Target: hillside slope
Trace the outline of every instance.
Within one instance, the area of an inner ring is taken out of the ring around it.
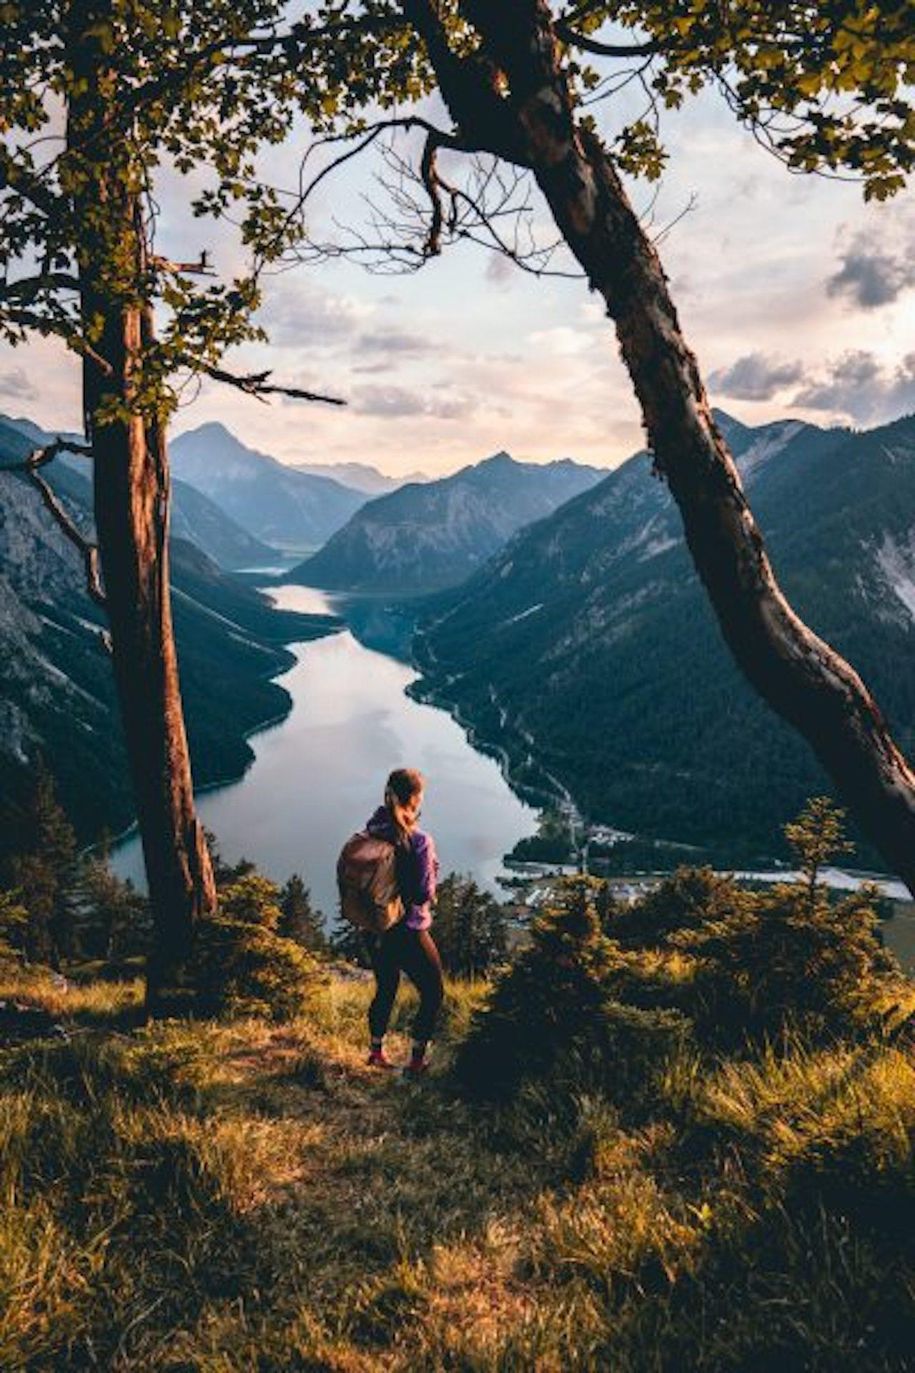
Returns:
[[[456,704],[486,738],[499,739],[520,764],[530,752],[565,784],[590,816],[644,835],[698,844],[720,843],[731,858],[780,851],[778,825],[827,782],[804,742],[760,702],[731,661],[686,550],[678,513],[664,485],[651,477],[647,458],[640,454],[549,519],[519,534],[504,551],[440,607],[416,642],[428,689],[436,699]],[[723,418],[784,590],[808,623],[850,658],[876,692],[904,748],[915,746],[915,421],[911,417],[866,434],[852,434],[790,423],[749,430]]]
[[[80,556],[51,520],[35,490],[18,475],[0,476],[0,854],[14,850],[21,803],[35,756],[42,754],[56,777],[62,799],[84,840],[96,835],[103,824],[117,830],[132,818],[132,805],[110,661],[101,644],[102,615],[86,595]],[[240,775],[253,755],[244,735],[260,722],[282,715],[289,706],[288,693],[270,678],[293,660],[281,644],[326,633],[337,625],[332,619],[276,611],[262,594],[229,580],[203,552],[180,539],[171,540],[175,622],[184,700],[196,784]],[[84,499],[89,485],[82,475],[56,463],[52,483],[75,517],[88,531],[92,521]]]
[[[17,1280],[0,1332],[0,1365],[11,1370],[217,1369],[229,1373],[306,1370],[340,1373],[553,1370],[905,1373],[915,1338],[912,1243],[915,1064],[905,1042],[847,1034],[823,1048],[791,1034],[781,1048],[722,1050],[683,1036],[683,1018],[664,1004],[691,989],[683,954],[603,947],[574,925],[557,943],[564,956],[553,981],[528,975],[527,1027],[553,1021],[536,1039],[526,1090],[498,1110],[461,1098],[448,1065],[492,991],[483,983],[448,983],[449,1010],[428,1075],[416,1085],[366,1067],[365,1016],[373,986],[350,967],[326,969],[298,1016],[278,1025],[249,1015],[237,1022],[176,1019],[133,1029],[143,1016],[140,983],[57,979],[0,965],[0,1000],[28,1007],[46,1037],[1,1049],[0,1262]],[[399,1005],[387,1048],[397,1062],[409,1051],[410,1002]],[[893,1023],[915,1004],[911,986],[900,990]]]
[[[225,569],[275,565],[279,555],[276,550],[252,536],[215,503],[195,488],[182,481],[172,479],[171,533],[173,537],[189,540]],[[0,461],[11,462],[24,458],[36,445],[47,444],[57,437],[26,418],[0,416]],[[85,504],[91,505],[91,493],[88,486],[89,466],[84,458],[64,453],[56,462],[55,471],[68,467],[75,473],[74,481],[85,480]]]

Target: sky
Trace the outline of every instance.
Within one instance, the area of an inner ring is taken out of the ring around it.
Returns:
[[[345,409],[274,398],[268,406],[210,381],[185,396],[172,428],[175,434],[218,419],[248,445],[290,463],[359,461],[398,477],[418,470],[437,477],[503,449],[525,462],[568,457],[612,468],[643,445],[639,412],[608,321],[582,279],[536,278],[480,247],[465,243],[411,275],[372,275],[350,259],[298,267],[266,279],[261,319],[271,342],[248,346],[227,360],[237,370],[270,367],[276,381],[342,396]],[[652,233],[664,232],[659,248],[686,336],[697,357],[714,403],[751,426],[784,417],[867,428],[915,410],[915,211],[910,192],[882,205],[864,203],[860,185],[789,173],[739,127],[717,94],[704,92],[666,120],[662,130],[670,161],[652,212]],[[79,365],[52,340],[14,349],[0,346],[0,409],[57,430],[80,428]],[[166,170],[155,189],[161,209],[155,249],[167,256],[190,260],[206,247],[221,273],[242,268],[243,256],[230,228],[190,216],[188,180]],[[370,152],[324,183],[313,204],[313,231],[321,237],[364,222],[366,195],[379,199],[380,159]],[[306,137],[300,132],[288,147],[270,151],[263,168],[278,184],[294,186]],[[544,243],[554,238],[547,211],[533,190],[536,232]],[[631,187],[635,206],[647,206],[653,190],[642,182]],[[551,266],[572,271],[572,261],[557,254]],[[461,174],[456,155],[443,172]]]

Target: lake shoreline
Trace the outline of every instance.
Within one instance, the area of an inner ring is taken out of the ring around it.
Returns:
[[[272,646],[277,653],[293,659],[278,666],[276,670],[264,673],[262,678],[278,687],[287,697],[283,709],[262,720],[257,721],[241,732],[241,741],[246,744],[261,734],[284,723],[294,708],[294,698],[281,684],[283,678],[295,669],[300,659],[294,650],[308,644],[342,632],[346,627],[342,618],[338,624],[329,625],[324,632],[310,635],[307,639],[279,640]],[[204,796],[242,781],[256,761],[256,756],[252,749],[241,770],[193,786],[193,797]],[[135,817],[126,827],[107,839],[111,852],[138,834],[138,821]],[[102,841],[97,840],[80,850],[80,856],[90,855],[100,849]]]
[[[420,675],[409,691],[414,697],[447,711],[465,732],[475,748],[497,759],[506,782],[519,796],[544,809],[557,802],[574,807],[574,823],[585,829],[604,827],[605,822],[589,817],[569,791],[562,795],[518,781],[514,769],[531,764],[558,785],[534,753],[535,742],[532,736],[525,736],[525,757],[515,756],[506,742],[495,743],[484,735],[482,727],[462,714],[462,703],[454,696],[447,693],[448,684],[416,656],[412,663]],[[746,857],[730,863],[724,851],[682,844],[678,841],[649,838],[633,834],[631,839],[663,849],[693,849],[706,855],[698,863],[704,867],[707,862],[722,872],[730,872],[740,880],[766,882],[790,879],[790,870],[786,865],[783,877],[772,875],[782,868],[782,859],[762,856],[757,864],[748,863]],[[900,886],[900,879],[893,873],[848,868],[841,871],[857,883],[874,882],[882,886]],[[669,867],[662,865],[648,874],[643,870],[600,873],[595,875],[624,879],[628,876],[663,876],[672,874],[684,862],[671,862]],[[568,853],[562,861],[543,860],[543,866],[575,866],[576,860]],[[886,897],[903,906],[913,899],[912,894]],[[506,855],[508,866],[520,868],[525,860]]]

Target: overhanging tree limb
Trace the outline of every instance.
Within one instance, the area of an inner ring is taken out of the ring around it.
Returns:
[[[327,395],[300,388],[272,383],[268,380],[273,373],[269,371],[245,374],[237,374],[215,365],[203,363],[198,359],[184,359],[186,365],[196,372],[201,372],[220,383],[228,385],[258,399],[274,394],[285,396],[289,398],[338,406],[345,406],[347,402],[342,398]]]
[[[45,505],[63,534],[81,554],[85,567],[87,591],[93,602],[103,609],[107,609],[107,600],[102,585],[98,547],[84,536],[70,517],[52,489],[36,468],[28,468],[26,472],[28,479],[38,490]]]
[[[605,43],[578,32],[570,24],[557,20],[554,27],[557,36],[566,44],[591,54],[619,59],[642,58],[654,55],[661,51],[661,44],[651,40],[642,43],[626,44],[615,44]]]

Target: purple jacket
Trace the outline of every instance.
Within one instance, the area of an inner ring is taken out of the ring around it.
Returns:
[[[433,839],[423,831],[415,830],[410,835],[409,846],[397,845],[396,865],[398,885],[406,913],[405,924],[410,928],[418,930],[427,929],[432,923],[431,904],[435,898],[439,866]],[[398,836],[392,816],[386,806],[381,805],[367,822],[366,828],[372,835],[382,838],[396,845]]]

